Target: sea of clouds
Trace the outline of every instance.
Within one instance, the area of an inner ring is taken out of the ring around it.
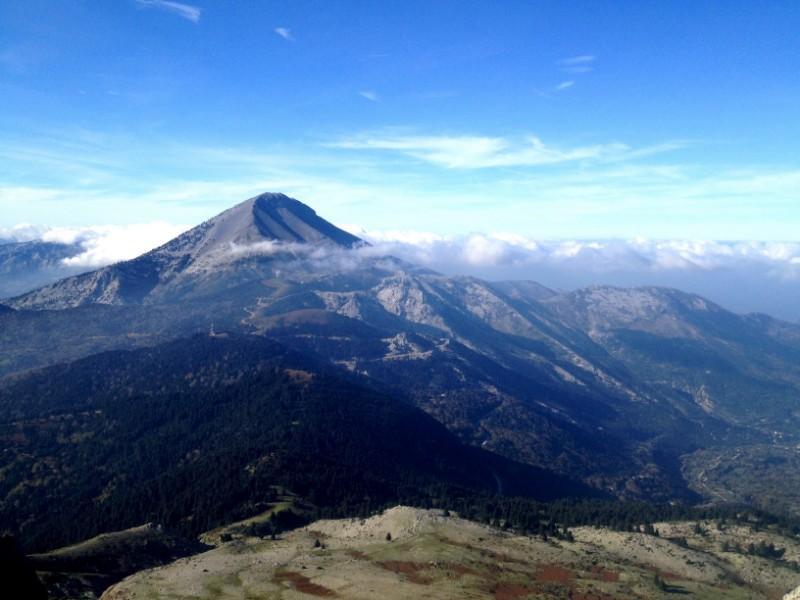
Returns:
[[[41,241],[75,246],[80,250],[75,255],[64,260],[65,267],[92,269],[136,257],[164,243],[183,232],[187,227],[158,221],[144,224],[95,226],[74,228],[66,227],[53,227],[22,224],[9,228],[0,228],[0,240],[16,242]]]
[[[653,286],[672,287],[699,294],[737,312],[761,312],[793,321],[800,320],[800,242],[629,239],[625,240],[537,240],[514,234],[494,234],[474,233],[459,237],[449,237],[420,232],[359,230],[351,227],[352,231],[389,253],[447,274],[468,274],[491,280],[533,280],[558,290],[568,290],[590,285]]]
[[[427,232],[366,230],[357,226],[345,225],[346,229],[368,241],[372,246],[358,251],[364,256],[389,255],[451,275],[472,275],[492,280],[513,279],[530,279],[557,289],[569,289],[596,284],[621,285],[657,285],[674,287],[701,294],[733,310],[741,312],[762,312],[793,320],[800,318],[800,242],[782,242],[687,240],[538,240],[515,234],[493,233],[473,233],[462,236],[443,236]],[[71,228],[22,225],[0,231],[0,239],[12,241],[42,241],[74,245],[77,253],[63,261],[70,271],[91,269],[132,258],[164,243],[188,228],[163,222],[143,224]],[[276,252],[275,243],[267,242],[264,247],[232,248],[233,253]]]

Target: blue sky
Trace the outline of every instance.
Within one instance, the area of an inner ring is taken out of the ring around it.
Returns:
[[[377,230],[395,229],[451,235],[473,231],[512,233],[538,239],[607,239],[612,238],[797,240],[800,218],[800,2],[647,2],[502,1],[266,2],[131,0],[7,0],[0,4],[0,228],[24,222],[62,226],[142,223],[157,220],[190,225],[260,191],[285,191],[308,203],[333,222]]]

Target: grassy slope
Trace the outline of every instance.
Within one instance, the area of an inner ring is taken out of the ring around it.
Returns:
[[[492,598],[506,600],[529,598],[576,598],[609,600],[613,598],[667,598],[686,594],[694,598],[777,598],[800,583],[800,574],[776,562],[719,550],[721,536],[740,541],[767,539],[786,548],[789,561],[800,556],[800,545],[796,541],[738,526],[719,534],[711,523],[704,523],[705,535],[693,535],[693,523],[661,525],[666,534],[687,537],[689,548],[684,548],[664,538],[589,528],[575,529],[575,543],[516,536],[432,511],[399,507],[367,520],[319,521],[273,542],[253,539],[235,541],[168,566],[135,575],[107,591],[102,600],[147,600],[335,597],[342,598]],[[656,588],[656,574],[666,582],[666,591]],[[314,548],[317,539],[325,546]]]

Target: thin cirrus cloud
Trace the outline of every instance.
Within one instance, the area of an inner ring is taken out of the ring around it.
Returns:
[[[562,71],[573,74],[586,73],[590,72],[593,68],[596,58],[594,55],[579,55],[561,59],[556,63]]]
[[[524,166],[542,166],[581,160],[621,160],[676,149],[676,143],[664,144],[651,148],[634,149],[625,144],[615,142],[565,149],[548,146],[537,137],[531,136],[519,140],[501,137],[473,136],[464,135],[460,136],[375,136],[366,135],[342,140],[329,145],[341,149],[395,152],[442,167],[453,169],[475,169]]]
[[[294,41],[295,39],[290,29],[283,27],[277,27],[273,30],[275,34],[288,41]]]
[[[560,65],[565,66],[570,66],[590,64],[594,62],[597,58],[593,55],[580,55],[562,59],[558,61]]]
[[[147,8],[152,8],[169,12],[194,23],[199,23],[202,13],[202,9],[196,6],[167,0],[135,0],[140,7]]]
[[[562,82],[556,86],[555,85],[554,91],[559,92],[564,91],[574,86],[576,81],[572,80],[568,80]]]
[[[364,90],[357,92],[360,96],[372,102],[380,102],[380,97],[375,91],[369,90]]]

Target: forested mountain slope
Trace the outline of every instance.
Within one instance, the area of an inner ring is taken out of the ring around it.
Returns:
[[[787,456],[800,440],[800,327],[761,315],[736,315],[698,296],[661,288],[620,289],[600,286],[561,294],[532,282],[489,282],[470,277],[448,277],[384,255],[319,217],[311,208],[280,194],[264,194],[244,202],[137,259],[73,278],[8,301],[19,310],[0,314],[0,377],[105,351],[147,347],[196,334],[223,331],[264,336],[365,378],[373,388],[418,406],[465,442],[535,466],[551,469],[624,498],[664,501],[718,499],[721,487],[731,488],[732,500],[749,501],[754,487],[722,484],[720,478],[734,456],[766,456],[776,479],[789,476],[797,457]],[[797,504],[796,485],[781,487],[782,506]],[[721,468],[697,469],[700,455]]]
[[[198,336],[131,352],[111,352],[6,380],[0,388],[0,439],[5,450],[0,461],[0,525],[20,538],[29,550],[61,546],[103,532],[154,522],[194,535],[220,524],[257,513],[274,497],[276,487],[288,488],[329,514],[353,514],[396,501],[498,492],[548,499],[564,496],[592,496],[592,490],[542,469],[516,463],[461,443],[436,421],[417,408],[371,390],[273,342],[251,336]]]

